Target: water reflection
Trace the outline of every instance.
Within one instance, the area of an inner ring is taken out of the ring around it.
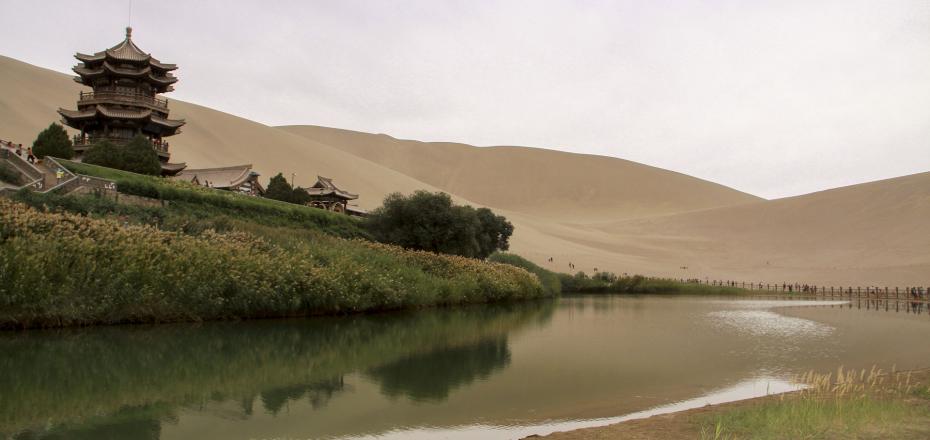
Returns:
[[[583,296],[536,303],[337,318],[145,327],[118,327],[48,332],[0,333],[0,438],[33,439],[85,438],[206,439],[433,437],[438,434],[459,438],[511,438],[513,433],[540,433],[547,426],[580,426],[685,402],[731,395],[761,377],[774,384],[809,370],[832,371],[841,365],[852,369],[897,366],[902,369],[930,367],[930,347],[922,341],[930,329],[924,305],[882,300],[806,301],[717,299],[659,296]]]
[[[427,353],[410,356],[391,363],[369,370],[368,375],[379,382],[384,395],[392,397],[405,396],[417,401],[440,401],[445,399],[453,389],[467,385],[478,379],[485,379],[496,371],[505,368],[510,362],[511,356],[506,337],[497,337],[464,346],[443,348]]]
[[[447,397],[452,390],[506,367],[510,359],[506,335],[530,324],[541,324],[552,318],[553,302],[533,302],[516,305],[471,307],[456,309],[340,318],[142,327],[115,327],[78,330],[0,334],[0,438],[32,439],[79,438],[161,438],[162,421],[177,420],[178,411],[206,411],[225,419],[244,420],[256,415],[256,402],[260,402],[263,415],[278,416],[291,404],[307,405],[312,410],[321,409],[348,389],[344,375],[364,371],[381,383],[385,394],[437,401]]]

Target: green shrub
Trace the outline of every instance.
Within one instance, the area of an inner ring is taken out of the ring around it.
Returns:
[[[83,160],[86,163],[147,175],[160,175],[161,167],[157,154],[153,148],[150,140],[144,136],[138,135],[124,145],[118,145],[105,140],[94,144],[85,154]]]
[[[48,128],[40,132],[33,144],[32,149],[35,156],[42,158],[49,156],[66,159],[71,159],[74,155],[72,143],[67,133],[62,126],[52,122]]]
[[[602,272],[589,276],[583,272],[578,272],[573,275],[558,273],[563,293],[625,293],[648,294],[688,294],[727,295],[743,293],[747,290],[734,287],[718,286],[710,286],[689,281],[683,282],[675,280],[646,278],[640,275],[618,276],[609,272]]]
[[[486,258],[497,250],[507,250],[509,246],[509,238],[513,231],[513,226],[502,216],[496,215],[487,208],[477,210],[469,206],[455,206],[448,194],[418,191],[408,197],[398,193],[389,194],[385,199],[383,206],[373,211],[368,220],[368,227],[374,237],[379,241],[412,249],[478,258]]]
[[[549,295],[559,295],[562,291],[562,284],[560,280],[559,274],[543,268],[518,255],[510,253],[502,253],[498,252],[493,254],[489,257],[489,261],[507,264],[522,268],[536,275],[540,282],[545,293]]]
[[[292,202],[293,198],[293,189],[281,172],[271,178],[265,192],[264,197],[285,202]]]

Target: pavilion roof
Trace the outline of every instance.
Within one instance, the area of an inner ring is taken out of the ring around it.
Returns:
[[[197,183],[203,185],[209,182],[211,187],[218,188],[230,188],[235,187],[249,180],[250,177],[257,174],[252,171],[252,164],[239,165],[215,168],[201,169],[188,169],[182,171],[173,177],[174,179]]]
[[[146,62],[157,69],[164,70],[173,70],[177,68],[176,64],[163,63],[142,50],[132,41],[131,36],[132,28],[127,26],[125,39],[116,45],[103,51],[97,52],[92,55],[78,53],[74,56],[81,61],[88,63],[93,63],[107,59],[107,58],[120,61],[137,62]]]
[[[326,195],[333,195],[352,200],[359,198],[358,194],[354,194],[339,188],[334,184],[331,178],[327,178],[322,176],[318,176],[318,181],[312,186],[306,189],[309,194],[321,196]]]

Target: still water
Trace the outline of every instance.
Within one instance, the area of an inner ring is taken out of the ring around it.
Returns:
[[[761,300],[651,296],[588,296],[504,306],[483,306],[366,316],[191,325],[129,326],[77,330],[0,333],[0,439],[290,439],[393,438],[509,438],[606,423],[663,411],[792,389],[794,376],[809,370],[832,371],[838,368],[930,368],[930,313],[909,303]]]

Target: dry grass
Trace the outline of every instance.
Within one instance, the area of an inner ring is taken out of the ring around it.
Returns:
[[[799,377],[796,382],[807,384],[807,388],[796,393],[782,395],[755,405],[747,405],[706,417],[701,422],[700,435],[702,439],[820,439],[929,438],[930,428],[930,389],[910,372],[884,371],[875,367],[869,370],[845,370],[841,367],[836,372],[824,374],[809,372]]]

